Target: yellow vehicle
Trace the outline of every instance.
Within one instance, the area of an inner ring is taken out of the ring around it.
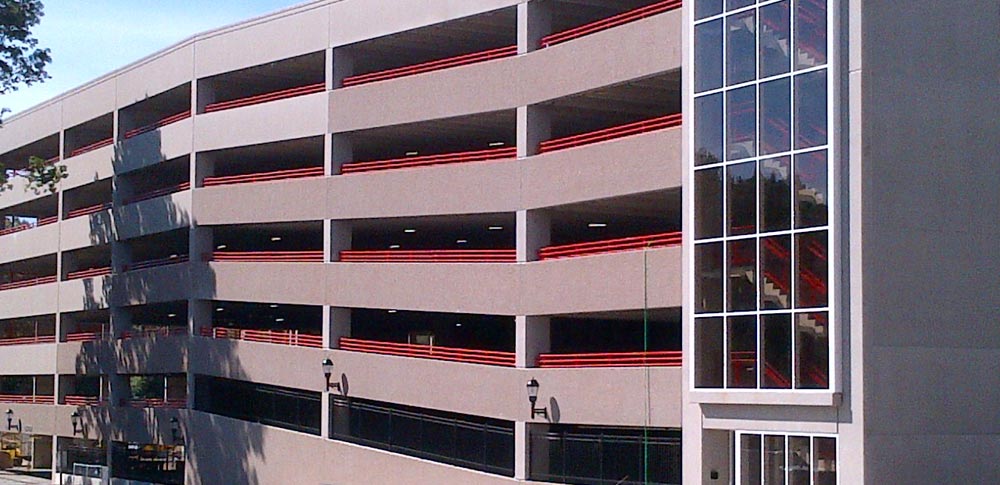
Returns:
[[[23,455],[23,443],[21,435],[16,433],[4,433],[0,435],[0,469],[8,469],[15,466],[19,466],[25,462],[30,461],[30,457]]]

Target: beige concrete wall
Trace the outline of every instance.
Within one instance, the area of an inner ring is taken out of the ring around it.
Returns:
[[[194,125],[194,148],[198,152],[312,136],[319,136],[326,133],[326,111],[323,104],[327,99],[327,93],[317,93],[236,109],[227,110],[198,116]]]
[[[66,166],[67,176],[60,184],[60,189],[65,191],[109,178],[114,175],[115,146],[108,146],[66,159],[62,164]]]
[[[22,345],[5,347],[0,354],[0,375],[46,375],[55,373],[56,351],[56,344],[38,344],[36,345]]]
[[[51,224],[22,231],[0,237],[0,263],[5,263],[23,260],[45,255],[54,254],[58,248],[60,227],[56,224]]]
[[[31,287],[0,291],[0,319],[49,314],[53,313],[58,292],[58,283],[50,283]]]

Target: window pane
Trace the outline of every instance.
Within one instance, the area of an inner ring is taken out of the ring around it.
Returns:
[[[827,151],[819,151],[796,155],[795,160],[796,216],[796,228],[803,228],[827,225],[828,221],[828,192]]]
[[[762,388],[773,388],[788,389],[792,387],[792,363],[791,356],[792,338],[791,315],[767,315],[762,317],[763,336],[762,343],[762,349],[764,360],[764,367],[762,373]]]
[[[701,165],[715,164],[722,161],[723,145],[723,112],[722,93],[696,98],[694,103],[695,117],[695,165]]]
[[[791,225],[791,208],[790,157],[782,157],[773,159],[764,160],[760,162],[761,192],[761,232],[767,232],[790,229]]]
[[[727,142],[727,160],[736,160],[755,156],[756,120],[756,98],[754,86],[748,86],[727,92],[727,128],[726,132]]]
[[[836,438],[824,438],[816,437],[813,442],[813,460],[814,485],[837,485],[837,461]]]
[[[722,12],[722,8],[723,0],[695,0],[695,20],[704,18],[718,14]]]
[[[727,10],[732,10],[747,6],[753,4],[755,0],[727,0],[726,2]]]
[[[730,362],[728,388],[757,388],[757,328],[755,316],[728,317],[728,339]]]
[[[785,436],[777,436],[769,435],[764,437],[764,483],[768,485],[784,485],[786,481],[785,478]]]
[[[696,300],[695,311],[701,313],[722,311],[723,289],[723,248],[722,243],[713,243],[711,244],[700,244],[695,246],[695,263],[696,279],[695,296]]]
[[[797,388],[803,389],[829,389],[829,329],[828,314],[822,313],[796,314],[797,332],[796,346],[797,364]]]
[[[787,0],[760,8],[760,34],[759,38],[760,66],[760,77],[764,78],[783,73],[788,72],[790,61],[789,51],[790,47],[790,21],[789,4]]]
[[[827,82],[825,69],[801,75],[795,77],[795,148],[802,149],[827,144]]]
[[[760,304],[762,309],[784,309],[791,308],[791,240],[789,236],[775,236],[761,239],[760,251],[761,265],[761,300]]]
[[[723,50],[722,35],[722,19],[695,25],[695,74],[694,87],[696,93],[722,87],[722,54]]]
[[[814,307],[828,306],[828,273],[827,250],[827,230],[796,235],[796,297],[796,308]]]
[[[695,386],[699,388],[723,388],[723,318],[702,318],[695,321]]]
[[[795,0],[796,69],[801,69],[826,64],[826,46],[827,42],[826,31],[826,0]]]
[[[761,435],[742,434],[740,446],[741,450],[740,468],[741,485],[761,485]]]
[[[760,89],[760,151],[762,155],[788,151],[791,146],[791,133],[790,80],[788,77],[761,84]]]
[[[723,203],[722,190],[722,168],[716,169],[700,170],[695,173],[695,236],[697,240],[722,236]]]
[[[728,246],[729,252],[728,285],[728,311],[747,311],[756,309],[756,251],[756,239],[730,241]]]
[[[756,163],[751,162],[736,165],[732,165],[727,168],[728,235],[737,235],[750,234],[756,232],[756,210],[757,206],[756,197]]]
[[[756,17],[753,9],[745,12],[727,17],[727,27],[726,82],[729,86],[753,80],[756,76]]]
[[[810,456],[810,437],[791,436],[788,440],[788,449],[789,485],[810,485],[810,467],[811,463]]]

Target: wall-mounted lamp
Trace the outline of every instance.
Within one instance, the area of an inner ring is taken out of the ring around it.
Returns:
[[[82,432],[82,427],[80,421],[81,416],[78,411],[74,411],[71,416],[71,420],[73,428],[73,433],[74,435]]]
[[[322,363],[322,368],[326,381],[326,388],[328,392],[332,387],[340,390],[341,386],[339,382],[331,383],[331,377],[333,373],[334,363],[330,358],[326,358]]]
[[[5,413],[6,418],[7,422],[7,431],[16,430],[20,433],[22,429],[21,424],[21,420],[18,418],[16,426],[14,423],[14,412],[12,409],[8,409]]]
[[[539,383],[533,378],[528,381],[526,388],[527,387],[528,398],[531,405],[532,418],[540,416],[548,418],[548,411],[547,407],[536,407],[536,403],[538,398]]]
[[[174,444],[183,443],[183,437],[180,426],[179,421],[177,417],[172,417],[169,422],[170,422],[170,426],[172,438]]]

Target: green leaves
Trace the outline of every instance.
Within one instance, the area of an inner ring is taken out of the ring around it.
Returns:
[[[39,0],[0,0],[0,95],[14,90],[21,85],[29,86],[49,78],[45,68],[51,60],[50,50],[37,48],[38,40],[31,34],[31,28],[38,24],[43,14],[43,3]]]

